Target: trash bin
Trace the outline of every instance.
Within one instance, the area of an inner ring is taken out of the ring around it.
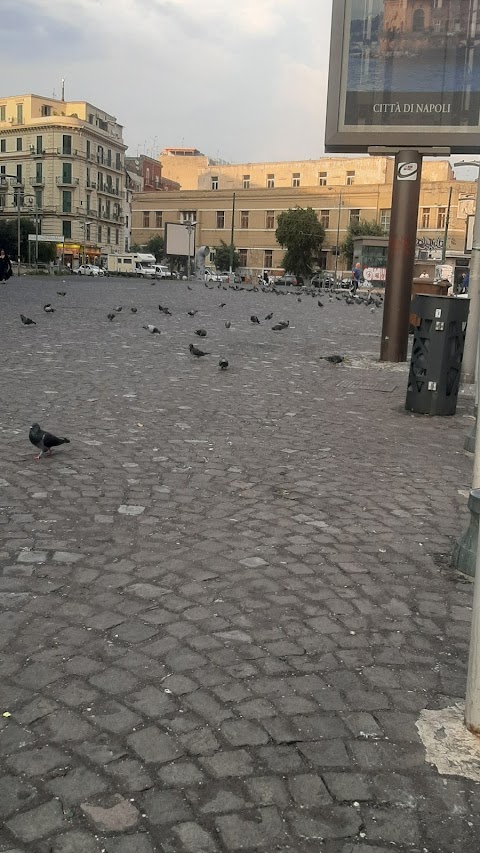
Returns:
[[[429,278],[420,276],[413,279],[412,283],[411,296],[413,301],[415,296],[420,294],[425,295],[436,295],[447,296],[450,283],[447,281],[435,281]],[[414,314],[412,308],[410,315],[409,324],[410,322],[410,330],[412,333],[414,329],[419,323],[419,318]]]
[[[455,414],[459,387],[466,326],[470,300],[444,296],[417,295],[412,303],[412,310],[418,318],[418,324],[414,330],[414,334],[405,409],[416,413],[443,416]]]

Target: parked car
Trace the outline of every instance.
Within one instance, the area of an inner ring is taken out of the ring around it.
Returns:
[[[155,273],[156,277],[164,279],[171,278],[173,277],[168,266],[160,264],[154,264]]]
[[[275,279],[275,285],[296,286],[300,283],[295,275],[289,274],[285,274]]]
[[[221,282],[222,280],[221,276],[215,271],[211,269],[206,269],[205,272],[205,281],[208,282]]]
[[[81,264],[74,272],[79,275],[92,276],[104,276],[105,274],[104,270],[96,265],[86,264]]]
[[[135,265],[135,275],[138,277],[155,277],[156,273],[155,266],[137,262]]]

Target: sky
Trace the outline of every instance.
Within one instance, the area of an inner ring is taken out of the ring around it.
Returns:
[[[324,152],[323,142],[330,39],[331,0],[121,0],[5,0],[1,0],[2,67],[9,72],[2,74],[0,96],[31,93],[60,97],[61,81],[65,77],[66,100],[85,100],[114,115],[123,126],[129,154],[158,154],[163,147],[182,146],[199,148],[205,154],[232,162],[316,159]]]

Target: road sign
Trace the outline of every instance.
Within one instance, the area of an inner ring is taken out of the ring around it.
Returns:
[[[39,234],[38,237],[34,234],[29,234],[27,239],[31,242],[43,242],[64,243],[66,239],[62,236],[56,236]]]

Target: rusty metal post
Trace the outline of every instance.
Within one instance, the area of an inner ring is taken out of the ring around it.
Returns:
[[[388,252],[385,299],[380,357],[380,361],[401,362],[407,359],[409,319],[416,241],[418,210],[421,180],[422,156],[417,150],[400,150],[396,155]]]

